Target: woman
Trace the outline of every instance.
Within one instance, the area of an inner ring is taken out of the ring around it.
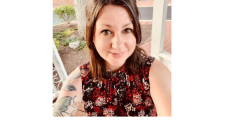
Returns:
[[[86,7],[86,39],[90,54],[90,61],[76,68],[69,76],[63,85],[63,88],[54,106],[53,111],[53,116],[75,116],[82,99],[86,102],[84,106],[88,116],[171,116],[171,73],[162,63],[150,56],[146,55],[145,51],[137,46],[141,41],[141,30],[139,20],[139,12],[136,4],[136,0],[87,0]]]

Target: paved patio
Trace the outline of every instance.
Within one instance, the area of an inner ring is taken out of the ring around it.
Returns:
[[[168,52],[171,53],[171,21],[166,21],[165,31],[164,44],[163,49]],[[141,45],[140,47],[144,49],[147,53],[149,56],[151,53],[151,40],[146,43]],[[148,22],[140,22],[142,26],[144,24],[149,24],[149,25],[153,23],[150,21],[146,21]]]

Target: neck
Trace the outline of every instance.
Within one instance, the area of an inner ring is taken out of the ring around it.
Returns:
[[[106,67],[106,71],[118,72],[121,68],[122,66],[117,67],[113,66],[107,62],[105,63]]]

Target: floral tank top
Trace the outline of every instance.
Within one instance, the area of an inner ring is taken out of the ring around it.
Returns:
[[[150,67],[153,61],[154,61],[154,57],[148,56],[143,67],[141,72],[137,75],[129,75],[125,70],[124,64],[119,71],[115,73],[110,72],[112,71],[107,71],[109,74],[109,79],[105,81],[94,80],[90,74],[89,69],[89,62],[86,63],[80,66],[81,76],[82,79],[83,99],[85,101],[84,108],[87,113],[87,116],[157,116],[156,108],[154,103],[150,95],[149,74]]]

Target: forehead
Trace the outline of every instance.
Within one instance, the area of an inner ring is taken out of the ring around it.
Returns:
[[[106,5],[100,10],[97,20],[96,25],[105,24],[116,24],[116,25],[129,23],[130,22],[132,21],[130,16],[126,8],[121,6],[111,5]]]

